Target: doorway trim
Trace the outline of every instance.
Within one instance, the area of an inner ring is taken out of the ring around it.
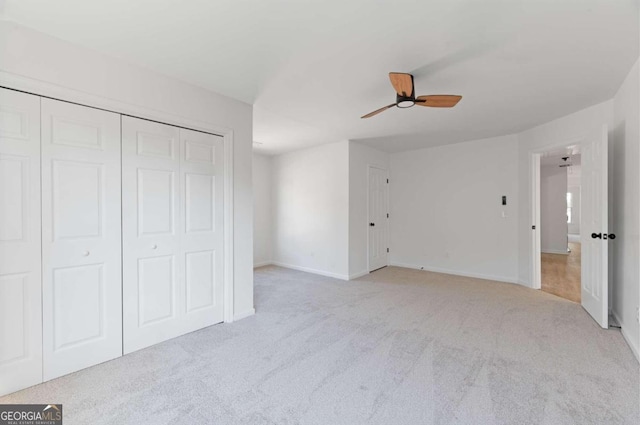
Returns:
[[[367,202],[366,206],[367,210],[367,219],[364,225],[366,227],[367,243],[367,274],[372,272],[370,262],[370,238],[369,223],[371,222],[370,199],[370,180],[371,170],[373,168],[384,171],[387,181],[385,193],[385,208],[387,212],[387,216],[385,240],[388,248],[389,244],[389,225],[390,221],[389,216],[389,171],[387,167],[378,164],[368,163],[367,166]],[[386,264],[378,269],[389,266],[389,252],[387,252],[386,260]]]
[[[584,140],[585,136],[570,138],[563,142],[558,142],[529,150],[529,172],[530,202],[529,212],[530,222],[529,226],[535,226],[535,230],[530,227],[530,235],[529,239],[531,248],[530,266],[531,264],[530,276],[531,288],[541,290],[541,270],[542,266],[541,255],[541,240],[540,223],[541,219],[540,190],[540,169],[541,159],[544,153],[549,151],[572,146],[581,146]]]
[[[530,153],[530,176],[532,203],[532,207],[530,212],[531,216],[531,222],[535,229],[532,226],[531,239],[530,237],[533,257],[531,261],[532,269],[531,285],[533,289],[541,289],[541,241],[540,222],[541,224],[540,212],[541,208],[540,203],[540,168],[542,153]]]
[[[223,198],[224,202],[223,211],[223,244],[224,248],[223,257],[224,276],[223,289],[223,322],[229,323],[234,321],[234,247],[233,170],[233,159],[234,133],[233,129],[160,111],[150,108],[80,91],[55,84],[10,73],[0,70],[0,87],[11,90],[23,92],[41,97],[72,103],[84,106],[162,123],[184,128],[218,135],[223,137],[223,173],[224,183]]]

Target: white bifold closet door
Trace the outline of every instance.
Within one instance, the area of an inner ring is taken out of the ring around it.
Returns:
[[[0,88],[0,396],[42,382],[42,321],[41,298],[41,235],[40,212],[40,101],[39,97]]]
[[[183,129],[167,125],[124,116],[122,121],[123,165],[123,306],[124,352],[128,353],[203,327],[221,322],[223,318],[222,293],[223,288],[222,251],[223,236],[222,231],[222,137]]]
[[[44,98],[41,102],[42,152],[42,209],[43,351],[44,379],[48,380],[122,355],[121,233],[120,115],[114,113]]]

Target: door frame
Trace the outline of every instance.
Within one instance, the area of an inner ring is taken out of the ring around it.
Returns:
[[[529,227],[530,235],[529,239],[531,248],[531,252],[530,263],[531,267],[530,274],[530,288],[541,290],[541,269],[542,265],[541,256],[541,243],[540,220],[541,213],[540,198],[540,161],[544,152],[572,146],[582,146],[586,136],[570,138],[563,142],[556,142],[539,148],[531,149],[528,154],[529,164],[529,181],[530,195],[529,214],[530,222],[529,226],[535,225],[535,231]]]
[[[371,169],[374,168],[384,171],[387,181],[389,178],[389,169],[379,164],[368,163],[367,166],[367,205],[367,219],[363,226],[366,226],[367,244],[367,273],[371,273],[370,258],[370,241],[369,222],[371,222],[370,209],[370,181]],[[388,215],[389,207],[389,182],[386,186],[385,206]],[[387,222],[385,239],[388,247],[389,243],[389,216]],[[387,253],[385,267],[389,265],[389,253]]]
[[[224,183],[223,198],[224,202],[223,211],[223,235],[224,239],[223,266],[224,281],[223,286],[223,322],[229,323],[234,321],[234,240],[233,177],[233,159],[234,133],[233,129],[156,110],[151,108],[107,98],[99,95],[95,95],[27,77],[0,71],[0,87],[29,94],[84,106],[157,122],[183,128],[209,133],[223,137],[223,167]]]

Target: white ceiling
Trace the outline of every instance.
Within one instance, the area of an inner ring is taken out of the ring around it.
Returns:
[[[5,17],[54,36],[110,54],[214,91],[254,104],[254,137],[263,152],[278,153],[318,144],[348,139],[359,140],[390,152],[506,134],[516,132],[611,98],[638,57],[638,0],[285,0],[13,0],[0,0]],[[413,72],[418,95],[448,93],[465,96],[455,109],[414,108],[407,110],[393,109],[364,121],[358,117],[396,100],[387,76],[390,71]]]

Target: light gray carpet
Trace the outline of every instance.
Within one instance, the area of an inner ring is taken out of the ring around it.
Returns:
[[[16,402],[63,403],[66,424],[400,424],[639,424],[640,367],[617,330],[601,330],[578,305],[548,294],[513,285],[391,267],[350,283],[275,267],[266,267],[256,271],[255,300],[257,315],[232,324],[214,326],[0,399],[2,403]]]

